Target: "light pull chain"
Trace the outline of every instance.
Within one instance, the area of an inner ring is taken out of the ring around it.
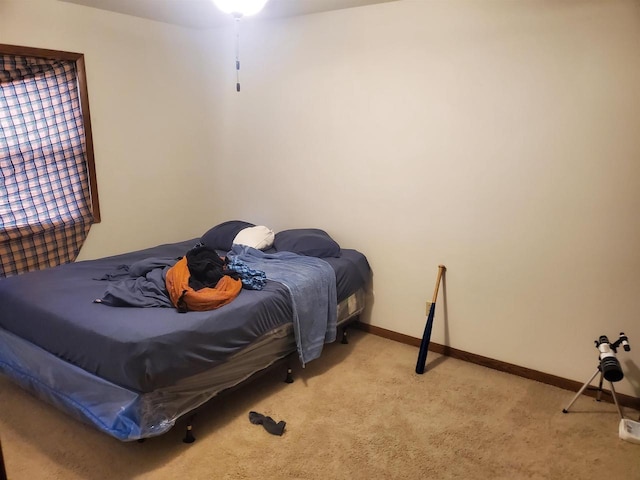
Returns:
[[[240,24],[241,16],[237,15],[235,18],[235,23],[236,45],[236,61],[235,59],[236,67],[236,92],[240,92],[241,87],[240,86],[240,81],[239,77],[240,65],[239,55],[240,43]]]

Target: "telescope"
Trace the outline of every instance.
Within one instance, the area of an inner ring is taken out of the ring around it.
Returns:
[[[599,368],[607,381],[612,382],[616,382],[622,380],[624,376],[621,366],[617,358],[616,357],[617,349],[621,344],[625,351],[630,351],[630,346],[628,342],[628,338],[622,331],[619,338],[615,343],[611,344],[607,336],[603,335],[599,337],[599,339],[595,341],[595,345],[598,349],[600,353],[599,356],[600,364]]]
[[[617,399],[613,383],[622,380],[624,376],[620,363],[616,356],[617,350],[622,344],[624,351],[630,351],[630,345],[627,336],[621,331],[619,338],[612,344],[606,335],[602,335],[595,341],[595,345],[599,352],[599,363],[597,369],[591,377],[580,389],[573,399],[565,409],[563,409],[563,413],[568,413],[569,409],[577,399],[600,372],[599,384],[597,388],[597,393],[596,400],[600,402],[602,390],[603,379],[605,379],[610,383],[611,393],[621,419],[624,419],[622,412]]]

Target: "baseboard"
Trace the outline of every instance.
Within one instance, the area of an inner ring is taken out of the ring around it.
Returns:
[[[456,349],[452,347],[431,342],[428,350],[447,356],[483,366],[568,390],[576,392],[582,387],[582,383],[531,369]],[[419,347],[421,340],[417,338],[360,322],[353,322],[355,327],[366,332],[385,338],[409,345]],[[616,392],[616,396],[620,405],[640,410],[640,398],[622,394]],[[613,403],[613,398],[608,390],[603,390],[602,400]],[[584,394],[595,398],[597,391],[586,388]]]

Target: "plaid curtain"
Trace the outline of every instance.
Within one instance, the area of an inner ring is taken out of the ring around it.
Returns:
[[[77,80],[75,62],[9,55],[0,55],[0,278],[31,270],[46,268],[75,260],[93,222],[86,156],[85,137]]]

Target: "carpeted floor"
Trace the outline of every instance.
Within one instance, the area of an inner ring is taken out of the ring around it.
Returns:
[[[567,415],[561,412],[576,393],[567,391],[436,354],[430,352],[425,375],[413,373],[418,349],[358,331],[351,331],[349,345],[335,344],[327,346],[322,358],[295,372],[296,380],[291,386],[282,382],[283,372],[269,373],[255,383],[213,401],[197,415],[194,426],[195,444],[183,444],[184,424],[182,420],[166,435],[138,443],[122,443],[77,422],[12,385],[5,377],[0,377],[0,432],[9,480],[60,479],[415,479],[561,479],[582,480],[607,478],[640,479],[640,446],[620,440],[617,433],[619,418],[614,406],[582,395]],[[283,437],[271,435],[260,425],[251,424],[247,414],[253,410],[288,423]],[[627,417],[638,421],[638,412],[625,409]]]

